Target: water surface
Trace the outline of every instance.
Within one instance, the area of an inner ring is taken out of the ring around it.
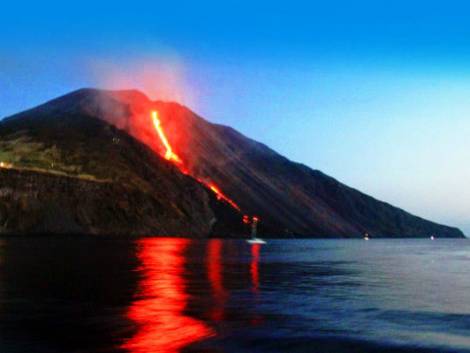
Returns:
[[[273,240],[263,247],[236,240],[201,240],[150,238],[136,240],[122,239],[40,237],[42,238],[0,239],[0,352],[222,352],[470,352],[470,242],[465,240],[289,240]]]

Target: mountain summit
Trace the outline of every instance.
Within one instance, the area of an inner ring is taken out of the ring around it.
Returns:
[[[78,185],[62,190],[62,194],[72,194],[70,204],[84,197],[76,188],[87,188],[80,183],[101,183],[113,190],[101,196],[112,197],[119,191],[119,204],[129,205],[118,213],[125,223],[126,216],[148,225],[138,230],[153,234],[168,233],[174,230],[183,235],[209,233],[215,223],[220,235],[244,232],[239,224],[243,215],[257,216],[261,218],[262,233],[278,236],[327,237],[362,237],[365,232],[374,237],[463,237],[463,233],[458,229],[434,223],[415,216],[345,185],[319,171],[289,160],[262,144],[246,137],[230,127],[210,123],[184,106],[170,102],[152,101],[139,91],[113,91],[82,89],[6,119],[0,122],[0,160],[14,168],[0,168],[0,232],[15,211],[6,205],[6,197],[15,198],[14,194],[36,182],[31,174],[40,175],[37,180],[39,190],[47,184],[52,189],[56,183],[49,178],[73,178]],[[75,219],[91,205],[98,213],[111,200],[98,198],[68,212],[66,217],[80,231],[88,230]],[[167,211],[172,226],[165,225],[164,217],[139,206],[140,199],[126,196],[138,191],[141,198],[149,197]],[[169,147],[176,158],[167,161]],[[53,208],[68,202],[65,196]],[[152,121],[152,111],[159,121]],[[112,221],[107,231],[112,233]]]

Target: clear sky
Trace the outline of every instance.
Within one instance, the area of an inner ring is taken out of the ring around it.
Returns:
[[[347,184],[421,216],[460,227],[470,235],[470,82],[470,3],[463,1],[314,1],[151,1],[84,1],[77,2],[55,1],[14,2],[2,3],[0,14],[0,118],[80,87],[141,88],[154,98],[179,100],[209,120],[230,125],[247,135],[263,142],[290,158],[321,170]]]

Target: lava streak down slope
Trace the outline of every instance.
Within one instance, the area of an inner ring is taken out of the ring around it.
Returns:
[[[204,184],[216,194],[224,195],[228,202],[219,202],[232,210],[232,215],[241,223],[241,213],[229,206],[229,199],[244,213],[261,217],[260,231],[275,236],[288,236],[292,234],[308,237],[361,237],[366,232],[375,237],[429,237],[430,233],[444,237],[463,237],[462,232],[455,228],[437,224],[412,215],[400,209],[375,199],[343,184],[321,172],[290,161],[264,145],[248,138],[229,127],[213,124],[198,116],[187,108],[176,103],[152,101],[139,91],[111,91],[83,89],[56,99],[30,111],[20,114],[15,119],[39,111],[42,115],[68,117],[74,115],[85,115],[101,119],[128,133],[149,147],[157,154],[171,161],[174,167]],[[158,112],[158,124],[166,140],[165,144],[151,115],[152,111]]]
[[[152,121],[154,126],[158,137],[162,145],[165,149],[163,156],[167,160],[175,164],[180,170],[184,174],[191,174],[185,166],[182,160],[177,154],[173,152],[173,148],[169,142],[158,115],[158,113],[155,109],[151,111]],[[191,175],[194,177],[200,182],[205,185],[216,195],[217,199],[226,202],[236,210],[241,211],[239,206],[232,200],[221,191],[219,187],[214,184],[213,182],[201,179],[196,175]]]

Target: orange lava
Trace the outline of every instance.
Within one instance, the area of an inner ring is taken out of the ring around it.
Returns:
[[[161,125],[160,119],[159,119],[157,111],[152,111],[152,118],[154,126],[162,143],[166,150],[164,157],[166,159],[170,161],[172,161],[178,164],[181,164],[182,162],[178,155],[173,152],[171,145],[170,145]]]
[[[166,159],[176,164],[182,173],[188,174],[188,172],[179,156],[174,152],[170,144],[164,131],[160,120],[157,111],[152,111],[151,113],[153,124],[161,142],[166,150],[163,156]],[[197,180],[203,184],[216,194],[218,200],[223,200],[235,209],[240,211],[240,207],[231,199],[222,192],[219,187],[212,182],[208,182],[194,176]]]
[[[210,184],[205,183],[216,195],[219,200],[223,200],[229,204],[234,208],[239,211],[240,211],[240,207],[232,200],[220,191],[220,190],[217,186],[212,183],[208,183]]]

